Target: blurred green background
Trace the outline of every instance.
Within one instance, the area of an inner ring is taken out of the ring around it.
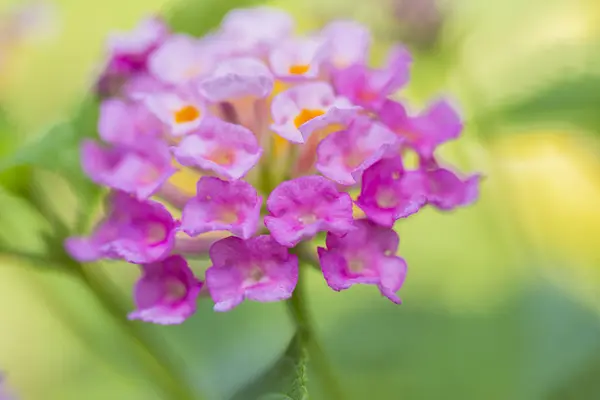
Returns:
[[[401,253],[409,262],[409,273],[401,295],[405,303],[398,307],[381,298],[374,287],[356,287],[341,293],[332,292],[318,273],[310,271],[308,297],[319,335],[348,399],[397,400],[444,399],[475,400],[600,399],[600,3],[596,0],[447,0],[438,2],[439,15],[430,0],[374,0],[365,3],[342,0],[281,0],[268,3],[292,11],[302,29],[314,29],[333,18],[352,17],[370,26],[376,35],[375,60],[396,40],[405,41],[415,54],[414,78],[404,95],[418,105],[441,93],[457,98],[463,108],[467,127],[464,138],[443,148],[442,155],[466,171],[481,171],[485,176],[478,204],[447,215],[428,209],[400,224]],[[59,272],[42,258],[30,264],[0,252],[0,370],[7,372],[9,386],[24,400],[162,400],[134,344],[79,281]],[[7,159],[58,121],[71,118],[92,84],[102,58],[103,41],[109,31],[130,29],[145,14],[159,12],[169,15],[175,30],[201,32],[216,24],[227,9],[261,2],[249,0],[106,0],[100,1],[62,0],[52,2],[43,23],[19,40],[0,31],[0,157]],[[210,301],[200,300],[197,315],[179,327],[139,327],[157,339],[159,348],[172,355],[187,381],[211,399],[224,400],[274,361],[286,346],[294,329],[283,304],[245,304],[226,314],[212,313]],[[40,214],[55,215],[68,224],[78,219],[73,210],[84,182],[73,178],[75,189],[65,181],[77,175],[76,143],[58,135],[48,137],[32,160],[46,169],[10,168],[0,174],[0,241],[34,252],[43,251],[45,234],[61,224]],[[115,262],[92,266],[126,299],[137,273],[133,266]],[[0,0],[0,16],[7,16],[26,2]],[[51,206],[41,214],[29,200],[32,191]],[[322,399],[316,378],[308,380],[312,398]]]

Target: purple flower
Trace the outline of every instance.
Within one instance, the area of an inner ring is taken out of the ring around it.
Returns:
[[[168,35],[168,29],[162,20],[155,18],[149,18],[142,21],[133,31],[126,33],[116,33],[110,36],[108,43],[108,61],[98,83],[98,89],[101,95],[112,95],[119,91],[122,84],[126,82],[137,75],[146,73],[147,69],[147,62],[150,55]]]
[[[463,126],[460,117],[457,112],[446,99],[440,99],[431,104],[424,112],[414,117],[408,117],[403,105],[397,102],[389,100],[384,103],[379,113],[382,122],[406,140],[409,145],[422,157],[427,158],[431,158],[437,146],[445,142],[456,138],[460,135]]]
[[[273,88],[273,76],[265,64],[258,59],[247,57],[237,57],[219,63],[209,76],[202,80],[200,84],[200,91],[205,98],[212,102],[219,102],[244,97],[262,98],[267,96]]]
[[[201,123],[205,115],[205,109],[202,100],[196,95],[185,92],[168,91],[164,91],[142,97],[149,110],[168,127],[168,133],[174,136],[180,136],[185,135],[196,129]]]
[[[328,231],[343,234],[352,229],[352,200],[348,194],[339,192],[334,183],[321,176],[306,176],[283,182],[272,191],[267,201],[267,208],[271,215],[265,217],[265,224],[277,242],[288,247],[293,247],[304,239],[311,239],[318,231]]]
[[[367,57],[371,42],[371,36],[369,30],[364,26],[353,21],[343,20],[338,20],[330,23],[322,30],[321,35],[326,41],[328,45],[327,47],[328,53],[327,60],[327,64],[336,69],[344,69],[355,64],[365,64],[367,61]]]
[[[147,140],[160,137],[163,133],[163,128],[162,123],[153,116],[143,104],[133,102],[129,102],[119,99],[114,98],[105,100],[101,103],[98,130],[101,138],[106,142],[114,145],[137,146],[143,145]]]
[[[369,219],[385,227],[391,228],[396,220],[406,217],[417,212],[427,201],[422,174],[418,171],[405,171],[400,156],[385,158],[372,165],[363,173],[361,192],[356,203],[365,213]]]
[[[290,36],[294,28],[294,21],[288,14],[278,9],[266,7],[249,8],[232,10],[224,17],[221,25],[221,29],[219,33],[222,38],[233,44],[238,51],[236,52],[248,55],[265,56],[274,44]]]
[[[242,181],[226,181],[213,177],[203,177],[197,182],[197,195],[187,203],[183,211],[182,220],[182,230],[192,237],[207,232],[218,230],[226,230],[237,236],[248,239],[255,233],[259,222],[262,199],[250,184]]]
[[[294,35],[294,22],[287,13],[263,6],[230,11],[216,30],[200,38],[170,32],[160,20],[145,20],[132,34],[115,37],[110,41],[110,59],[100,82],[107,99],[102,102],[98,128],[103,144],[85,140],[81,150],[83,168],[95,183],[113,188],[107,215],[90,236],[70,238],[65,244],[69,252],[81,262],[103,258],[122,259],[143,265],[143,274],[135,293],[138,309],[130,317],[161,323],[180,323],[194,311],[194,300],[201,285],[192,275],[183,259],[170,254],[201,256],[208,252],[214,263],[207,272],[207,290],[215,301],[215,311],[229,311],[245,299],[271,301],[289,298],[298,280],[298,260],[291,248],[322,233],[327,236],[327,248],[318,250],[326,280],[337,291],[358,283],[377,284],[383,294],[395,301],[407,267],[395,254],[399,237],[391,230],[397,220],[409,216],[429,204],[445,211],[472,203],[478,195],[479,175],[463,177],[437,164],[435,151],[440,144],[459,136],[463,124],[448,100],[437,100],[422,112],[408,115],[404,104],[391,99],[408,81],[412,58],[400,44],[392,47],[385,65],[372,69],[368,63],[372,37],[366,26],[347,20],[334,21],[310,35]],[[407,150],[416,151],[420,167],[407,171],[402,164]],[[361,186],[355,203],[367,217],[355,223],[353,216],[353,186]],[[255,237],[262,218],[271,235]],[[147,200],[153,196],[168,205],[168,210],[159,203]],[[169,212],[182,218],[181,225]],[[266,197],[266,213],[261,206]]]
[[[295,143],[304,143],[315,130],[327,129],[329,125],[339,125],[341,120],[355,114],[357,110],[347,99],[336,97],[332,87],[325,82],[312,82],[298,85],[279,94],[273,100],[271,109],[273,121],[271,129],[283,138]]]
[[[238,305],[245,299],[262,302],[270,302],[284,300],[290,298],[298,280],[298,260],[296,256],[289,253],[287,248],[278,244],[270,235],[263,235],[246,240],[235,237],[229,237],[212,244],[209,253],[213,265],[206,271],[206,283],[211,296],[215,304],[214,311],[229,311]]]
[[[65,247],[71,256],[81,262],[92,262],[102,258],[121,259],[134,263],[150,263],[161,259],[167,256],[173,247],[175,238],[175,232],[178,224],[162,204],[152,201],[140,201],[122,192],[114,192],[109,199],[110,208],[107,216],[95,229],[90,237],[72,237],[66,240]]]
[[[339,291],[347,289],[356,284],[366,284],[377,285],[381,293],[395,303],[400,304],[401,300],[396,294],[404,282],[407,266],[403,258],[396,256],[399,243],[399,236],[393,230],[381,227],[367,220],[356,220],[354,229],[342,237],[329,232],[326,239],[326,248],[319,247],[318,252],[322,270],[327,284],[334,290]]]
[[[184,258],[178,255],[173,255],[161,261],[142,265],[143,276],[137,281],[134,290],[134,301],[137,309],[129,314],[129,319],[137,319],[147,322],[165,325],[180,324],[196,312],[196,300],[203,285],[193,274]]]
[[[190,83],[199,77],[207,74],[212,68],[215,61],[215,54],[211,47],[208,43],[187,35],[178,34],[170,37],[151,55],[148,61],[148,68],[152,75],[163,82],[174,85],[180,85]]]
[[[207,118],[197,130],[186,136],[174,150],[174,154],[178,162],[186,166],[193,166],[212,171],[229,179],[238,179],[244,176],[260,159],[262,151],[255,137],[250,130],[242,126],[225,122],[216,118]]]
[[[380,69],[371,69],[363,64],[354,64],[344,69],[335,72],[333,76],[333,82],[338,94],[349,99],[355,104],[374,110],[378,110],[388,97],[405,85],[408,81],[409,77],[409,72],[412,61],[411,57],[407,50],[402,47],[397,46],[391,52],[386,66]]]
[[[313,79],[318,77],[320,65],[327,53],[324,45],[324,41],[314,38],[308,38],[306,39],[288,39],[272,50],[269,56],[270,64],[274,74],[281,79],[292,80]]]
[[[439,209],[448,211],[458,207],[463,207],[471,204],[477,200],[479,193],[479,186],[480,176],[476,174],[463,179],[451,171],[437,166],[429,169],[422,172],[423,183],[427,198],[428,203]]]
[[[400,140],[395,134],[384,126],[366,117],[356,117],[346,130],[334,132],[321,141],[317,149],[317,170],[327,177],[343,185],[352,185],[359,181],[363,171],[385,155],[398,153],[400,145]]]
[[[146,199],[156,192],[160,187],[175,171],[171,164],[171,157],[167,145],[157,140],[148,139],[144,144],[134,148],[117,147],[107,148],[103,147],[91,140],[84,141],[82,148],[82,166],[87,175],[96,183],[132,194],[141,199]]]
[[[111,34],[108,40],[108,48],[110,53],[113,58],[118,58],[129,57],[134,58],[140,56],[145,57],[153,50],[167,37],[169,30],[162,20],[155,18],[148,18],[143,20],[131,32],[119,32]]]

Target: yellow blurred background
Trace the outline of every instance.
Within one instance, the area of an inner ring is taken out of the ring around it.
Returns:
[[[401,252],[410,265],[407,280],[401,292],[404,304],[399,307],[384,302],[372,288],[356,288],[340,293],[332,292],[317,273],[310,273],[309,301],[326,350],[349,399],[397,400],[444,399],[477,400],[600,399],[600,147],[600,3],[596,0],[447,0],[438,2],[445,11],[439,20],[427,16],[434,3],[426,0],[379,0],[365,3],[340,0],[269,1],[293,13],[303,30],[317,28],[331,18],[352,17],[370,26],[376,35],[375,60],[396,40],[405,40],[415,53],[414,77],[404,96],[421,105],[434,95],[446,94],[458,99],[463,109],[467,128],[463,139],[445,146],[441,154],[464,170],[484,173],[481,198],[474,206],[447,215],[428,209],[400,224]],[[24,400],[161,399],[127,338],[79,283],[54,271],[41,260],[34,266],[0,254],[0,371],[6,372],[8,386]],[[185,0],[111,0],[97,1],[61,0],[48,3],[47,23],[10,47],[0,48],[0,101],[11,127],[0,131],[0,157],[6,157],[54,122],[69,117],[91,87],[102,60],[103,43],[109,31],[131,29],[144,14],[179,10]],[[174,355],[189,383],[211,399],[224,400],[275,358],[288,341],[292,328],[281,304],[246,304],[228,314],[214,314],[208,301],[201,301],[197,315],[180,327],[144,327],[158,337],[164,350]],[[0,239],[36,250],[48,225],[30,206],[4,188],[0,192]],[[68,220],[74,218],[68,210],[74,200],[65,183],[53,174],[36,172],[35,178],[53,207]],[[136,274],[134,267],[115,262],[96,266],[127,296]],[[250,1],[197,1],[202,21]],[[0,0],[0,17],[26,2]],[[25,178],[22,170],[10,170],[1,177],[11,184]],[[312,398],[321,399],[318,386]]]

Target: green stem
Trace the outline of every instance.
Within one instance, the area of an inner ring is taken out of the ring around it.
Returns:
[[[28,252],[10,248],[0,244],[0,256],[10,257],[12,258],[19,259],[37,267],[41,270],[45,270],[50,272],[61,271],[65,270],[63,265],[59,262],[51,260],[45,255]]]
[[[297,286],[291,299],[287,301],[288,309],[295,323],[302,342],[306,345],[309,356],[309,365],[314,366],[316,374],[321,381],[325,396],[328,400],[344,400],[343,392],[335,374],[323,349],[317,338],[310,316],[305,298],[305,289],[304,285],[305,279],[300,276]],[[302,267],[299,274],[303,276]]]
[[[158,341],[143,327],[126,319],[128,310],[118,300],[120,295],[105,278],[101,280],[97,274],[92,275],[86,271],[82,264],[78,264],[76,269],[77,275],[119,327],[133,342],[139,350],[139,354],[142,359],[140,365],[145,366],[150,374],[156,378],[156,383],[162,388],[168,399],[177,400],[195,400],[200,398],[188,386],[178,368],[164,351],[166,345]]]
[[[190,389],[186,383],[182,373],[178,372],[178,367],[172,363],[168,355],[164,353],[165,344],[159,342],[141,326],[126,319],[128,310],[119,300],[120,294],[108,280],[100,280],[98,274],[93,275],[87,272],[83,265],[68,258],[63,262],[52,260],[47,256],[15,250],[4,246],[0,243],[0,256],[4,255],[20,259],[34,265],[48,266],[47,270],[56,271],[58,268],[50,268],[49,264],[60,267],[59,270],[66,272],[80,280],[90,291],[108,314],[113,318],[117,325],[136,346],[142,359],[140,364],[146,367],[150,375],[155,377],[158,385],[164,390],[167,399],[178,400],[196,400],[202,398]]]

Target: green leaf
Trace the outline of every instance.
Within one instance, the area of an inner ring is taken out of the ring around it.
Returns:
[[[307,386],[307,373],[306,369],[307,361],[307,352],[303,341],[302,334],[296,333],[281,358],[277,361],[265,372],[248,385],[237,392],[230,400],[304,400],[308,398]]]
[[[187,0],[178,2],[165,12],[167,20],[174,31],[198,36],[202,36],[212,29],[218,26],[223,16],[229,11],[234,8],[245,7],[258,3],[258,0],[234,0],[230,1],[216,0],[196,1],[198,0]]]
[[[567,74],[564,79],[558,80],[526,97],[501,107],[492,113],[494,119],[505,121],[511,124],[532,124],[556,128],[556,126],[579,128],[600,134],[600,75],[582,75],[568,78]]]
[[[26,200],[45,216],[55,229],[62,235],[66,234],[67,228],[58,216],[48,207],[44,198],[40,197],[39,182],[35,182],[33,172],[36,168],[56,173],[65,179],[80,200],[79,215],[89,215],[88,207],[94,204],[100,189],[85,176],[80,166],[79,152],[81,139],[85,137],[95,137],[98,111],[97,101],[90,97],[83,102],[75,113],[75,117],[70,120],[57,122],[38,135],[31,141],[0,160],[0,174],[11,178],[8,183],[17,181],[18,185],[6,186],[11,192]]]

